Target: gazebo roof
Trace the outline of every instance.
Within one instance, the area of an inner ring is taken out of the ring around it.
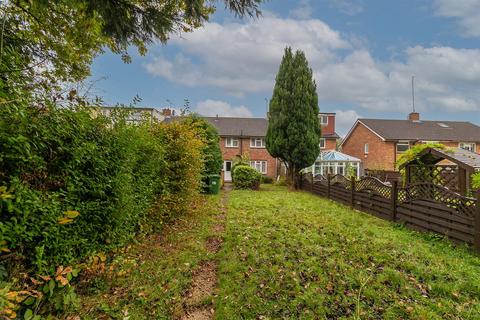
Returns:
[[[335,162],[361,162],[361,160],[357,158],[351,156],[334,150],[331,150],[327,151],[321,151],[320,155],[318,156],[317,161],[321,161],[328,162],[326,161]]]
[[[430,165],[435,164],[445,159],[450,161],[454,163],[460,167],[465,169],[468,171],[474,171],[480,169],[480,155],[474,152],[473,152],[459,148],[449,148],[444,150],[440,149],[432,148],[427,148],[419,153],[416,158],[412,160],[401,165],[400,168],[401,169],[409,165],[414,165],[419,163]]]

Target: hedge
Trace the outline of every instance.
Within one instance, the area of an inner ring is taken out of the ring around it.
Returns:
[[[2,107],[0,114],[0,253],[7,253],[12,259],[2,259],[3,263],[20,263],[40,274],[53,274],[57,265],[69,265],[79,261],[94,253],[123,245],[138,233],[157,229],[186,210],[192,198],[198,193],[203,165],[202,152],[203,142],[198,133],[191,127],[178,123],[166,125],[148,121],[139,125],[127,125],[122,116],[105,117],[87,108],[61,108],[53,106],[40,109],[10,104]]]

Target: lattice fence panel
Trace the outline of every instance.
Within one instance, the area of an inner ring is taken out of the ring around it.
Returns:
[[[385,198],[390,199],[392,195],[392,187],[388,184],[384,183],[377,178],[373,177],[365,177],[357,181],[355,185],[355,191],[359,192],[364,191],[374,193],[380,196]]]

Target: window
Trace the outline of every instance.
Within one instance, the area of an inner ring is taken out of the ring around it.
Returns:
[[[325,138],[320,138],[320,145],[319,143],[320,149],[325,149],[326,147],[326,142]]]
[[[459,144],[459,148],[470,151],[475,152],[475,147],[476,147],[475,143],[471,143],[461,142]]]
[[[257,137],[252,137],[250,140],[250,147],[255,148],[265,148],[265,138]]]
[[[239,146],[239,140],[236,138],[231,137],[227,137],[226,140],[226,147],[235,147],[235,148]]]
[[[250,166],[255,169],[259,172],[263,174],[266,174],[267,172],[267,161],[250,161]]]
[[[398,142],[396,145],[396,149],[397,153],[401,153],[406,151],[409,150],[410,146],[408,141],[406,142]]]
[[[364,146],[364,153],[367,154],[369,153],[369,145],[367,142]]]
[[[321,115],[319,116],[320,122],[320,124],[323,125],[328,125],[328,116],[326,115]]]

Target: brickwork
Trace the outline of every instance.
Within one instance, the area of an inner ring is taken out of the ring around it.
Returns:
[[[347,140],[343,143],[341,152],[350,155],[362,160],[363,169],[380,170],[394,170],[395,156],[395,146],[394,142],[385,142],[379,137],[360,123],[358,123]],[[368,143],[368,154],[364,153],[365,144]]]
[[[235,147],[226,147],[226,138],[221,136],[220,146],[222,151],[222,155],[224,160],[235,160],[235,158],[241,155],[248,155],[251,161],[267,161],[267,174],[264,175],[274,178],[276,177],[276,171],[277,163],[276,159],[271,156],[268,152],[266,148],[252,147],[250,145],[250,137],[238,138],[239,142],[239,146],[234,148]]]

